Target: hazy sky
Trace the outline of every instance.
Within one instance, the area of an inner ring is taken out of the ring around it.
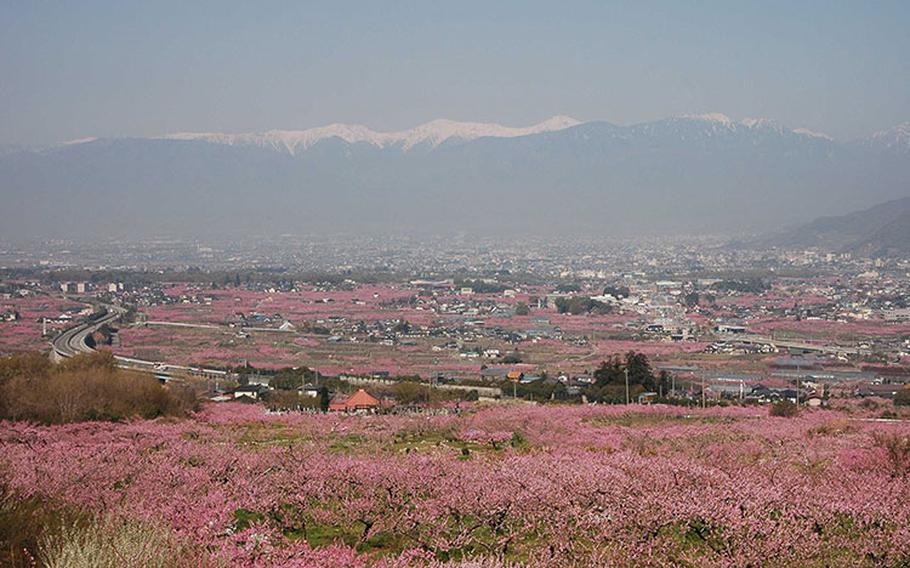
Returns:
[[[239,131],[306,128],[333,122],[357,122],[382,130],[407,128],[438,117],[526,125],[556,114],[628,124],[684,113],[723,112],[735,118],[766,117],[844,138],[859,137],[910,119],[910,1],[718,2],[521,2],[322,2],[128,2],[0,0],[0,144],[42,144],[89,136],[155,135],[178,131]]]

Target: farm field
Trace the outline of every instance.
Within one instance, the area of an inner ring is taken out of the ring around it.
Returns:
[[[647,325],[660,320],[661,309],[638,305],[615,307],[608,313],[561,314],[553,302],[537,307],[535,299],[550,295],[554,289],[537,285],[508,293],[457,294],[453,288],[422,290],[406,284],[353,284],[346,286],[299,285],[293,290],[251,290],[241,287],[216,288],[180,283],[162,285],[163,301],[139,309],[145,323],[122,327],[115,351],[121,355],[180,364],[227,366],[249,364],[262,369],[305,365],[327,375],[385,373],[395,376],[478,378],[484,368],[523,365],[522,369],[550,375],[588,373],[609,356],[634,350],[646,354],[656,366],[689,366],[769,377],[775,354],[704,353],[716,336],[716,323],[741,319],[751,332],[784,340],[853,345],[863,341],[885,341],[892,351],[910,332],[910,324],[876,321],[801,320],[794,316],[772,315],[769,311],[821,306],[824,298],[811,294],[799,295],[799,288],[785,285],[760,294],[719,291],[710,304],[675,308],[676,320],[693,334],[682,341],[671,341],[668,333],[647,333]],[[534,305],[525,315],[516,313],[519,304]],[[406,326],[410,331],[401,334],[398,326]],[[499,355],[488,357],[482,354],[489,350]],[[279,332],[282,323],[291,327]],[[508,354],[512,362],[501,361]]]
[[[363,342],[328,342],[325,336],[300,333],[249,332],[249,337],[239,338],[233,329],[208,329],[148,326],[124,328],[120,331],[121,346],[114,350],[119,355],[186,364],[238,365],[246,361],[257,367],[266,368],[299,365],[307,365],[326,374],[349,373],[367,373],[379,370],[387,371],[394,375],[418,375],[429,377],[438,372],[470,376],[479,374],[482,366],[496,366],[496,362],[479,358],[466,360],[456,352],[433,352],[432,347],[444,343],[444,339],[418,339],[409,345],[387,345]],[[704,348],[704,343],[673,344],[657,341],[597,340],[582,348],[553,340],[543,340],[515,345],[493,339],[476,341],[478,347],[509,352],[516,350],[522,355],[523,363],[552,372],[589,370],[609,355],[634,350],[655,356],[655,360],[682,360]]]
[[[209,405],[192,418],[118,423],[87,423],[48,427],[6,422],[0,430],[1,475],[8,499],[30,500],[66,518],[67,512],[102,519],[104,531],[140,526],[154,533],[165,548],[197,565],[294,566],[577,566],[610,565],[663,566],[904,566],[910,555],[910,426],[905,422],[872,422],[873,411],[804,411],[798,418],[773,418],[758,407],[711,408],[507,405],[469,409],[457,415],[266,415],[261,406]]]
[[[441,311],[440,307],[464,302],[464,298],[443,294],[432,297],[432,307],[412,288],[394,285],[361,285],[352,290],[321,290],[317,288],[294,292],[256,292],[242,289],[212,290],[177,284],[164,289],[169,297],[194,299],[142,308],[149,326],[124,327],[120,333],[121,345],[115,350],[122,355],[187,364],[240,364],[244,362],[265,368],[305,364],[327,374],[386,371],[394,375],[434,376],[439,373],[476,377],[482,366],[496,366],[496,360],[463,357],[457,350],[436,351],[432,349],[467,333],[476,335],[463,343],[468,347],[520,353],[522,362],[550,373],[588,371],[609,355],[634,349],[658,359],[677,361],[704,350],[705,341],[672,342],[658,339],[633,340],[623,325],[634,319],[633,314],[581,315],[559,314],[554,307],[536,309],[527,317],[494,311],[481,317]],[[351,331],[355,326],[379,324],[385,322],[405,322],[419,331],[409,342],[387,345]],[[482,304],[512,306],[546,290],[529,290],[511,297],[497,294],[474,294],[470,301]],[[558,332],[558,338],[541,337],[511,343],[489,330],[534,334],[541,326]],[[240,314],[268,319],[268,324],[246,324],[249,337],[238,336]],[[267,326],[275,329],[285,320],[296,327],[285,333],[262,331]],[[343,341],[328,341],[327,330],[346,334]],[[161,326],[157,322],[187,324],[199,327]],[[313,328],[323,328],[323,334],[311,333]],[[574,344],[576,338],[584,338],[584,344]]]
[[[0,321],[0,354],[5,354],[47,349],[49,341],[42,336],[42,318],[48,318],[47,328],[49,335],[62,330],[72,323],[56,321],[60,316],[73,310],[83,309],[84,305],[55,296],[40,294],[30,294],[24,297],[18,296],[0,300],[0,314],[16,312],[20,315],[18,321]]]
[[[216,329],[187,328],[164,326],[126,327],[120,331],[121,345],[114,350],[119,355],[184,364],[223,365],[242,365],[245,361],[258,368],[270,368],[305,365],[326,374],[352,373],[361,374],[382,370],[394,375],[416,375],[431,377],[438,373],[477,378],[483,366],[492,367],[500,365],[494,360],[479,358],[467,359],[452,350],[436,352],[432,348],[443,343],[444,339],[416,339],[411,345],[386,345],[361,341],[330,342],[323,336],[309,334],[250,331],[248,337],[237,337],[236,331],[230,328]],[[494,348],[504,352],[518,351],[522,357],[522,364],[551,372],[591,370],[610,355],[634,350],[667,359],[668,347],[675,347],[677,355],[684,356],[704,346],[695,342],[675,345],[657,341],[599,340],[584,347],[571,346],[556,340],[543,340],[512,345],[505,342],[491,339],[476,341],[484,349]]]

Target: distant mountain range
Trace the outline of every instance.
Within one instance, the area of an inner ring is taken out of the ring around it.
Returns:
[[[906,256],[910,253],[910,197],[885,203],[860,211],[841,216],[819,218],[809,223],[784,230],[756,242],[759,246],[775,246],[787,248],[818,248],[831,251],[856,253],[861,255],[878,257],[895,255]]]
[[[719,114],[676,117],[628,126],[556,117],[527,128],[438,120],[402,132],[382,133],[357,125],[334,125],[308,130],[238,134],[182,133],[156,138],[86,139],[38,150],[6,149],[0,155],[0,238],[67,237],[232,236],[319,232],[458,232],[609,235],[760,232],[857,209],[910,194],[910,123],[860,140],[841,142],[824,135],[759,119],[734,120]]]
[[[493,123],[458,122],[444,119],[435,120],[409,130],[387,133],[374,131],[362,125],[336,124],[300,131],[275,130],[262,133],[232,134],[208,133],[181,133],[165,136],[164,139],[177,140],[196,140],[233,146],[253,146],[273,149],[293,155],[300,151],[304,151],[323,140],[337,139],[350,144],[364,143],[378,148],[395,147],[407,152],[416,148],[435,148],[446,142],[463,142],[485,137],[511,138],[561,130],[580,124],[578,120],[565,116],[556,116],[530,127],[520,128],[508,127]]]

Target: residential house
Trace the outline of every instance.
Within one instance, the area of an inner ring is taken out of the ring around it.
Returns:
[[[358,391],[345,400],[341,401],[332,401],[329,406],[329,411],[344,412],[374,412],[380,408],[381,404],[380,400],[374,397],[361,388]]]

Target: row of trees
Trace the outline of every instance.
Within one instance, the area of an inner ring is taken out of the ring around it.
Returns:
[[[628,298],[630,295],[630,290],[628,286],[620,285],[621,286],[612,285],[608,285],[603,289],[603,294],[612,296],[617,299]]]
[[[233,369],[238,373],[240,384],[248,384],[251,376],[264,375],[269,377],[269,384],[272,389],[264,397],[266,406],[273,410],[298,410],[327,411],[331,397],[328,383],[333,383],[336,387],[338,381],[334,379],[320,379],[318,372],[305,366],[297,367],[287,367],[275,370],[257,369],[251,366],[246,366]],[[317,396],[311,396],[301,392],[302,387],[318,385],[316,388]]]
[[[626,402],[627,386],[629,399],[634,401],[641,393],[650,392],[662,395],[670,390],[671,377],[665,370],[655,374],[646,354],[630,351],[623,356],[616,355],[604,361],[594,373],[595,383],[586,389],[584,394],[591,402],[614,403],[621,403]]]
[[[496,282],[487,282],[483,280],[475,279],[468,279],[456,278],[453,285],[457,288],[469,287],[476,293],[484,294],[485,293],[499,293],[507,289],[507,286]]]
[[[574,296],[572,297],[560,297],[555,300],[555,305],[559,313],[563,314],[568,313],[572,315],[578,315],[586,313],[592,313],[605,314],[609,313],[613,310],[609,305],[591,298],[582,296]]]
[[[770,289],[770,284],[761,278],[755,277],[746,277],[748,278],[722,280],[711,285],[714,290],[730,291],[758,294],[762,293]]]
[[[546,374],[542,380],[526,383],[519,383],[503,387],[504,393],[509,396],[513,396],[525,400],[531,400],[536,402],[559,401],[567,400],[569,396],[565,385],[560,382],[546,380]]]

